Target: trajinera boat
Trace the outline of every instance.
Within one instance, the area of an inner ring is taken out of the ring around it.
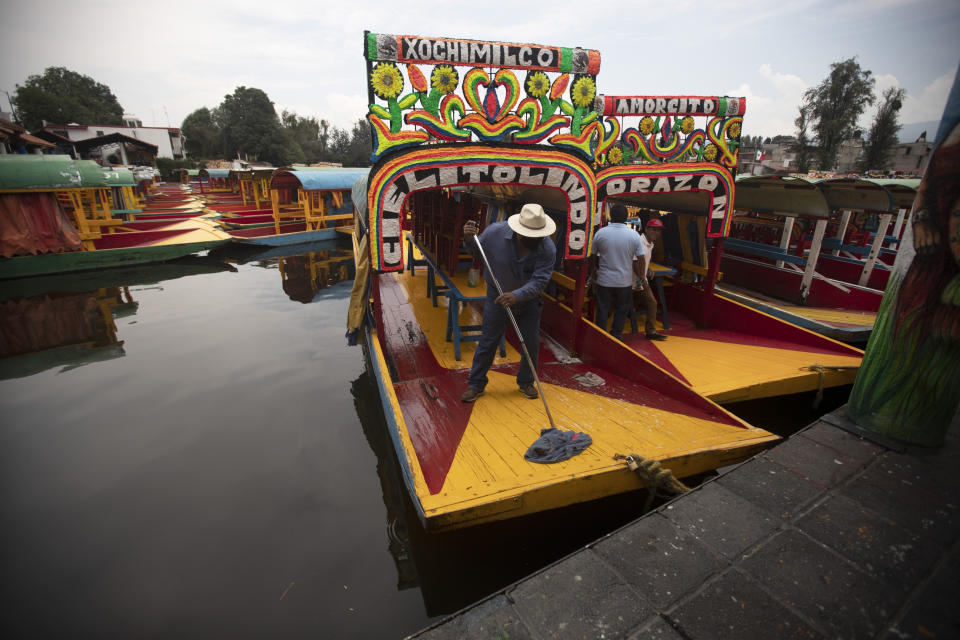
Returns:
[[[0,155],[0,279],[89,270],[170,260],[225,244],[231,238],[209,222],[199,219],[141,230],[123,218],[137,215],[122,201],[123,189],[132,185],[112,169],[106,172],[93,161],[78,160],[62,155]]]
[[[822,334],[851,343],[865,344],[873,327],[890,272],[887,262],[894,254],[898,243],[906,212],[912,204],[918,181],[839,178],[817,180],[785,176],[739,176],[731,237],[726,240],[722,266],[726,278],[718,288],[723,295]],[[887,235],[894,211],[898,211],[892,235]]]
[[[618,100],[596,95],[600,52],[575,48],[365,33],[373,167],[353,188],[357,215],[353,239],[358,266],[347,336],[363,340],[407,487],[426,528],[447,529],[512,517],[641,488],[645,484],[623,459],[631,454],[657,462],[680,479],[743,460],[775,442],[778,437],[744,422],[667,369],[679,370],[668,358],[644,356],[638,335],[620,342],[584,316],[589,306],[585,267],[601,208],[617,200],[644,207],[644,196],[670,196],[703,220],[700,242],[724,236],[730,221],[737,141],[745,105],[740,97],[631,97]],[[517,212],[526,203],[539,203],[556,222],[557,261],[551,285],[544,294],[538,372],[553,415],[559,427],[589,434],[594,444],[577,456],[553,465],[525,461],[524,452],[549,424],[543,404],[520,395],[514,380],[521,357],[512,329],[491,370],[486,394],[471,405],[461,402],[475,344],[486,284],[469,272],[479,266],[462,253],[461,228],[467,219],[486,225]],[[675,282],[679,312],[668,321],[674,328],[715,325],[705,332],[728,353],[739,343],[768,343],[767,353],[801,344],[806,362],[843,355],[859,363],[859,352],[715,295],[708,277],[702,282]],[[795,376],[815,388],[819,374],[806,370]],[[624,129],[625,117],[643,112],[638,129]],[[708,274],[717,267],[689,262],[687,269]],[[695,116],[707,121],[699,128],[692,126]],[[650,114],[657,114],[655,141]],[[759,386],[738,381],[736,388]]]

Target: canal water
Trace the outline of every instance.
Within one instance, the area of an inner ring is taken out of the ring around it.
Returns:
[[[347,346],[343,335],[354,266],[348,247],[327,243],[280,252],[228,252],[138,268],[0,282],[0,506],[2,605],[0,624],[4,637],[245,637],[400,638],[507,585],[640,516],[643,492],[457,532],[429,535],[420,528],[401,479],[372,377],[366,372],[362,348]],[[740,407],[745,418],[785,436],[844,400],[835,393],[817,410],[809,409],[810,395],[788,411],[782,402]]]

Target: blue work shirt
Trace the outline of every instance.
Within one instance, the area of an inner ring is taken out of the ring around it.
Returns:
[[[512,292],[520,302],[535,299],[543,292],[552,275],[556,254],[556,247],[550,237],[542,238],[536,249],[530,252],[522,259],[518,258],[514,242],[515,233],[505,221],[489,225],[479,237],[488,261],[504,292]],[[487,284],[487,297],[492,299],[498,296],[497,290],[489,271],[485,269],[485,277]],[[464,247],[475,258],[480,259],[480,254],[473,240],[464,243]]]
[[[635,278],[633,264],[634,260],[644,255],[645,251],[639,233],[624,223],[613,222],[598,231],[595,235],[593,244],[592,255],[597,255],[599,259],[596,284],[599,286],[620,288],[633,286]]]

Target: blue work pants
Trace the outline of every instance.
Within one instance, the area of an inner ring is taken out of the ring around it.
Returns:
[[[470,375],[468,379],[469,387],[483,391],[488,383],[487,373],[494,362],[501,338],[505,331],[514,331],[504,307],[493,302],[494,298],[487,296],[484,305],[481,334],[474,356]],[[542,301],[538,298],[522,302],[511,308],[514,314],[532,360],[536,366],[539,348],[539,328],[542,305]],[[534,375],[526,360],[521,353],[521,363],[517,378],[518,387],[534,384]]]

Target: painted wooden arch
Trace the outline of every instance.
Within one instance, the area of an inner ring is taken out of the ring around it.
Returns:
[[[649,208],[670,210],[701,215],[708,213],[710,220],[706,234],[711,237],[720,237],[728,235],[733,207],[734,177],[728,169],[715,163],[671,163],[660,165],[636,165],[614,166],[601,170],[597,175],[597,199],[601,204],[610,197],[625,200],[635,200]]]
[[[371,172],[367,196],[369,227],[376,241],[371,243],[371,262],[378,271],[398,271],[403,269],[402,224],[401,212],[408,196],[416,191],[457,186],[495,186],[546,187],[561,191],[566,202],[567,215],[566,228],[560,228],[564,238],[564,256],[569,259],[588,258],[592,239],[591,213],[596,208],[596,177],[588,163],[568,153],[547,148],[520,148],[485,145],[436,145],[417,149],[391,157],[377,165]]]

